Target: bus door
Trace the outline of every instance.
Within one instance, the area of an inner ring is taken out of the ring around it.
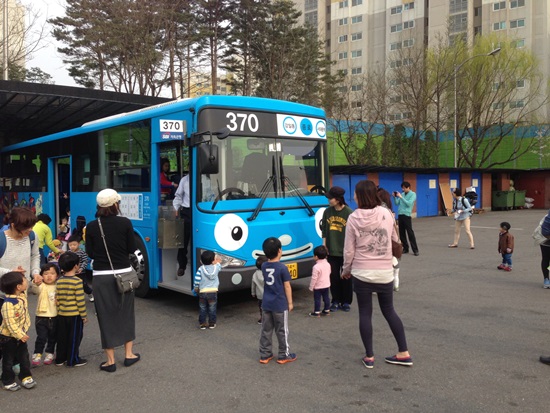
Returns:
[[[179,140],[161,142],[158,147],[160,175],[165,174],[164,185],[159,183],[160,198],[158,229],[158,235],[161,261],[162,277],[158,284],[164,287],[180,291],[189,291],[192,286],[192,281],[193,255],[191,251],[192,239],[189,243],[187,256],[188,262],[184,276],[178,276],[178,253],[183,244],[184,229],[182,220],[178,219],[173,204],[175,193],[182,177],[189,173],[189,148]],[[171,189],[168,182],[172,184]]]
[[[51,217],[53,222],[55,223],[54,234],[54,239],[59,231],[59,226],[64,218],[66,219],[70,230],[73,226],[74,222],[70,221],[71,169],[71,160],[70,156],[67,156],[50,159],[53,163],[53,201],[54,203],[53,208],[55,216]]]

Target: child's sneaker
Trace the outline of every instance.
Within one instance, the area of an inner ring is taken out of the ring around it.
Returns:
[[[262,318],[258,319],[257,324],[261,325],[262,323],[262,319],[260,319]]]
[[[308,314],[310,317],[314,317],[319,318],[320,316],[320,312],[312,312]]]
[[[273,355],[266,357],[261,357],[259,361],[261,364],[265,364],[269,363],[269,361],[273,359]]]
[[[88,295],[89,299],[90,302],[94,302],[95,300],[93,294],[90,294]]]
[[[322,316],[329,316],[331,311],[329,310],[323,310],[321,313]]]
[[[512,267],[508,266],[506,266],[506,267],[502,269],[505,271],[510,272],[512,271]]]
[[[496,268],[500,270],[504,270],[506,266],[503,264],[501,264]]]
[[[202,330],[206,330],[208,326],[207,324],[200,324],[200,327],[198,327]]]
[[[339,308],[338,303],[334,302],[331,305],[330,310],[331,312],[335,312],[338,311]]]
[[[387,363],[406,366],[411,366],[413,365],[413,361],[411,357],[406,357],[400,358],[395,355],[396,356],[391,356],[384,358]]]
[[[543,288],[548,289],[550,289],[550,279],[546,278],[544,280]]]
[[[278,358],[277,361],[278,364],[284,364],[295,361],[297,358],[296,354],[292,353],[291,353],[286,356],[287,357],[282,358]]]
[[[36,386],[36,381],[31,377],[27,377],[22,380],[22,386],[26,388],[27,389],[31,389]]]
[[[362,357],[362,362],[365,367],[369,369],[372,369],[374,366],[374,358],[372,357],[373,358],[364,357],[363,359]]]
[[[216,323],[210,323],[208,327],[209,329],[213,329],[216,328]]]
[[[53,353],[45,353],[45,355],[43,363],[45,365],[49,365],[53,363],[55,357]]]
[[[13,383],[8,385],[4,385],[3,387],[5,390],[12,391],[16,391],[20,390],[21,386],[15,382]]]
[[[32,357],[32,366],[38,366],[41,364],[41,360],[42,354],[40,353],[34,353]]]

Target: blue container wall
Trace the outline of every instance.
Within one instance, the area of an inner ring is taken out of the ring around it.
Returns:
[[[401,185],[403,181],[403,173],[398,173],[389,172],[385,173],[378,173],[379,181],[379,187],[380,187],[386,190],[391,194],[395,191],[402,192]],[[393,210],[397,215],[397,206],[394,204],[392,196],[392,204]]]

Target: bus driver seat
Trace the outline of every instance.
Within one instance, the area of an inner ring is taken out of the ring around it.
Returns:
[[[245,193],[258,195],[269,176],[271,166],[268,162],[268,157],[262,153],[254,152],[246,156],[243,162],[241,173],[241,178],[239,186]],[[248,186],[248,191],[246,187],[246,186]]]

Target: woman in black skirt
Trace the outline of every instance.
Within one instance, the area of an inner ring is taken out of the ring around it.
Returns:
[[[120,195],[114,189],[104,189],[98,193],[96,198],[97,204],[96,220],[89,223],[86,229],[86,251],[89,257],[93,259],[93,275],[94,301],[100,329],[102,347],[107,357],[107,361],[100,364],[100,369],[107,372],[112,372],[116,371],[114,348],[124,344],[125,354],[124,365],[128,367],[140,360],[140,355],[133,352],[133,340],[135,340],[135,327],[134,296],[133,292],[122,295],[118,292],[114,274],[127,272],[131,270],[129,255],[137,250],[132,223],[128,218],[119,216]],[[104,233],[109,256],[107,255],[98,220]]]

